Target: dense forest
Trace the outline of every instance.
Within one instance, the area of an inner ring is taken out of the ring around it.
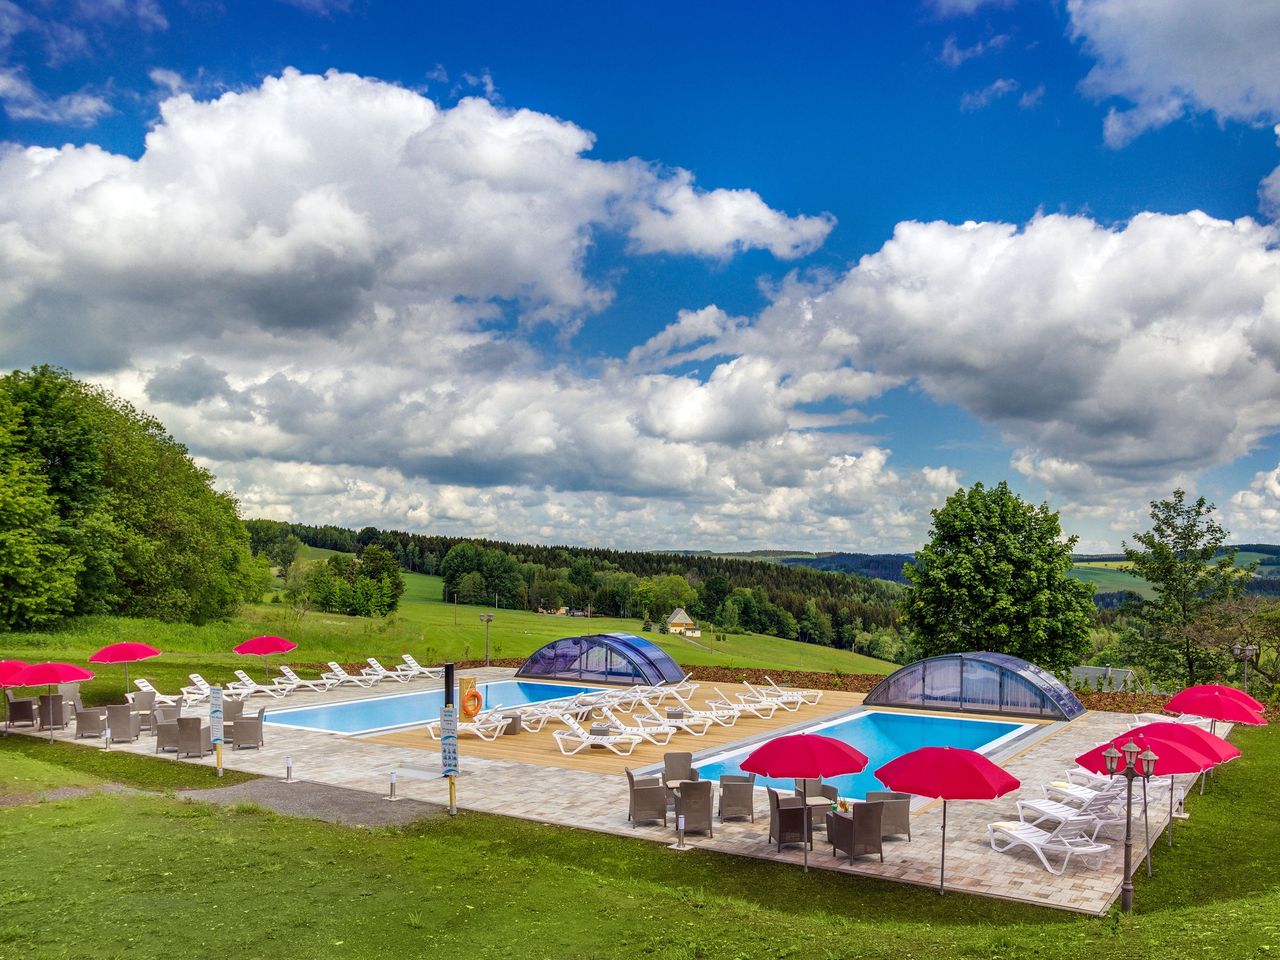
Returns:
[[[247,532],[238,517],[235,499],[212,488],[212,475],[198,467],[158,421],[106,391],[77,381],[64,371],[45,366],[0,377],[0,630],[47,626],[73,615],[111,613],[199,623],[229,615],[243,600],[260,597],[270,580],[268,564],[251,557]]]
[[[780,562],[789,566],[806,566],[817,570],[839,572],[900,583],[908,582],[902,570],[905,565],[915,563],[915,555],[898,553],[884,554],[870,554],[837,552],[812,556],[790,556],[781,558]]]

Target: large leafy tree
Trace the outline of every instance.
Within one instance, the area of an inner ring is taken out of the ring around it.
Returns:
[[[18,629],[46,624],[57,620],[71,610],[76,596],[76,581],[82,563],[61,540],[55,504],[36,459],[22,448],[22,430],[18,407],[0,391],[0,629]]]
[[[1157,680],[1196,684],[1222,668],[1221,656],[1198,641],[1192,626],[1208,608],[1240,592],[1253,570],[1236,568],[1234,548],[1225,547],[1228,532],[1212,516],[1216,507],[1202,496],[1189,503],[1183,489],[1175,489],[1171,498],[1150,502],[1151,530],[1134,534],[1135,545],[1123,544],[1131,575],[1145,579],[1152,585],[1155,597],[1140,604],[1137,628],[1128,644],[1130,657],[1148,669]]]
[[[66,552],[77,570],[72,613],[108,612],[199,622],[229,615],[240,602],[262,589],[262,569],[251,559],[248,534],[239,519],[235,498],[213,490],[211,474],[193,464],[185,448],[174,440],[156,420],[105,391],[87,385],[54,368],[41,367],[0,377],[0,392],[17,412],[12,445],[6,456],[35,464],[53,507],[46,539]],[[42,520],[30,520],[33,536],[42,537]]]
[[[919,655],[985,650],[1009,653],[1052,670],[1064,670],[1080,662],[1088,647],[1088,633],[1094,621],[1093,586],[1069,577],[1076,537],[1064,538],[1057,513],[1023,501],[1003,482],[989,489],[980,483],[952,495],[940,509],[934,510],[930,540],[903,571],[912,585],[903,603],[903,622]]]

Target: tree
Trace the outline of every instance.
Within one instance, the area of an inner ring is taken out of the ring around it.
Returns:
[[[483,576],[477,571],[471,571],[461,577],[458,584],[457,597],[458,601],[465,604],[480,604],[485,602],[487,595]]]
[[[282,578],[287,579],[289,570],[296,560],[302,545],[300,539],[289,533],[288,535],[279,540],[267,551],[267,555],[278,567]]]
[[[1140,663],[1159,680],[1195,684],[1209,676],[1214,666],[1206,648],[1197,642],[1193,631],[1187,629],[1207,608],[1239,592],[1254,568],[1240,569],[1234,565],[1235,549],[1224,547],[1228,534],[1212,516],[1215,507],[1202,496],[1188,505],[1184,489],[1176,489],[1170,499],[1151,501],[1152,530],[1133,534],[1137,546],[1122,545],[1129,564],[1128,572],[1151,583],[1155,596],[1139,607],[1138,635],[1130,649]]]
[[[387,601],[389,605],[385,613],[396,609],[405,589],[405,582],[396,559],[386,547],[375,543],[367,546],[361,553],[357,570],[357,578],[366,578],[376,582],[387,582],[390,595]]]
[[[67,547],[59,542],[58,520],[53,500],[41,475],[38,462],[20,451],[20,424],[17,407],[0,391],[0,629],[21,629],[41,626],[56,621],[71,611],[75,598],[80,562]]]
[[[1094,619],[1093,586],[1069,577],[1075,536],[1063,539],[1058,515],[1043,504],[1037,507],[1022,501],[1003,481],[990,490],[980,483],[951,495],[941,509],[934,510],[930,540],[903,572],[912,585],[902,603],[903,622],[919,655],[928,656],[952,652],[990,650],[1017,656],[1051,670],[1065,670],[1079,663],[1088,648],[1089,631]]]

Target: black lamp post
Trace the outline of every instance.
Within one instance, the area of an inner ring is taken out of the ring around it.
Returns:
[[[1132,819],[1133,783],[1136,778],[1141,778],[1145,782],[1153,775],[1158,757],[1148,748],[1142,751],[1131,739],[1120,751],[1112,743],[1102,753],[1108,775],[1122,774],[1126,779],[1126,811],[1124,853],[1124,877],[1122,887],[1122,910],[1129,913],[1132,909],[1133,895],[1132,870]]]
[[[486,652],[485,659],[485,664],[487,668],[490,664],[489,624],[494,620],[494,614],[490,613],[480,614],[480,620],[485,624],[486,636],[486,643],[485,648]]]
[[[1259,648],[1254,644],[1250,643],[1242,645],[1236,642],[1230,649],[1232,654],[1235,658],[1243,663],[1243,686],[1246,693],[1248,692],[1248,687],[1249,665],[1252,659],[1257,656]]]

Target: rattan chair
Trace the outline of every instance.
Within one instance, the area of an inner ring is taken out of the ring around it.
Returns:
[[[263,733],[263,722],[266,708],[261,706],[256,717],[240,716],[235,722],[232,737],[233,750],[245,747],[261,748],[264,744]]]
[[[810,799],[821,797],[830,803],[822,805],[808,804],[810,815],[810,830],[825,829],[825,821],[824,814],[830,805],[835,805],[838,800],[838,791],[834,785],[826,784],[819,778],[804,778],[796,780],[795,797],[802,797]]]
[[[775,842],[779,851],[784,843],[804,843],[806,835],[805,822],[806,810],[802,800],[797,797],[782,797],[773,788],[767,788],[770,816],[769,842]],[[812,831],[808,831],[808,842],[812,850]]]
[[[664,754],[664,764],[661,779],[668,792],[668,802],[674,802],[675,796],[675,787],[682,781],[700,781],[700,774],[692,765],[692,754],[688,752],[669,752]]]
[[[77,739],[85,737],[101,737],[105,731],[106,727],[105,712],[99,709],[77,711],[75,715],[75,735]]]
[[[154,691],[140,691],[131,695],[129,699],[129,706],[139,717],[141,727],[151,730],[152,712],[155,707],[156,695]]]
[[[129,704],[107,706],[106,711],[106,725],[110,732],[112,742],[136,741],[140,735],[141,729],[141,715]]]
[[[69,714],[63,696],[59,694],[46,694],[39,697],[39,709],[40,725],[42,729],[63,728],[67,726]]]
[[[198,715],[190,717],[180,717],[176,722],[178,732],[177,753],[179,757],[194,754],[201,757],[213,750],[210,729]]]
[[[82,702],[79,682],[58,684],[58,692],[62,696],[64,704],[64,716],[70,717],[85,709]]]
[[[868,791],[866,795],[867,802],[883,802],[883,820],[882,829],[884,837],[904,835],[911,841],[911,794],[892,791]]]
[[[725,775],[720,778],[718,813],[722,822],[728,817],[749,817],[754,824],[754,807],[755,773],[745,775]]]
[[[4,693],[6,702],[6,724],[10,726],[21,724],[28,725],[33,727],[37,725],[37,702],[35,698],[23,698],[15,697],[11,690],[6,689]]]
[[[665,827],[667,823],[668,792],[658,777],[636,778],[632,770],[628,768],[624,770],[628,780],[628,793],[629,797],[628,818],[636,827],[641,820],[661,820]]]
[[[678,824],[680,816],[684,818],[684,833],[705,832],[713,838],[713,818],[712,782],[701,780],[683,783],[676,791],[675,811]]]
[[[855,857],[878,853],[883,863],[882,840],[881,836],[883,808],[883,802],[854,803],[847,813],[840,811],[828,811],[825,818],[828,838],[832,845],[833,856],[842,853],[849,857],[850,863]]]

